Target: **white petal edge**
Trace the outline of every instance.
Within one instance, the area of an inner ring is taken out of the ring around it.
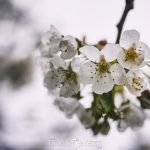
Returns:
[[[78,57],[74,57],[71,62],[71,67],[74,72],[79,73],[79,71],[81,67],[85,60],[85,58],[78,56],[80,57],[76,56]]]
[[[114,64],[110,67],[110,71],[111,75],[114,80],[115,84],[120,85],[121,85],[125,84],[126,80],[125,75],[126,74],[124,69],[123,66],[122,68],[120,64],[116,63]]]
[[[121,47],[125,48],[126,49],[130,48],[133,44],[135,44],[139,41],[140,37],[140,35],[138,31],[136,30],[127,30],[123,32],[120,39],[120,43]]]
[[[80,69],[80,79],[81,83],[86,84],[88,84],[93,83],[95,78],[96,74],[95,70],[96,66],[94,63],[90,62],[87,62],[83,64]]]
[[[117,44],[109,43],[108,45],[107,43],[101,51],[101,54],[103,54],[107,62],[110,62],[116,59],[117,59],[118,54],[121,50],[121,48],[119,44]]]
[[[96,47],[92,46],[85,46],[81,48],[78,50],[90,60],[94,62],[98,62],[96,63],[100,62],[100,57],[102,56],[100,52]]]
[[[144,60],[146,61],[150,61],[150,49],[148,45],[143,42],[141,42],[141,41],[137,43],[137,49],[144,51]]]
[[[55,68],[61,67],[65,68],[65,63],[64,59],[63,59],[57,55],[54,55],[51,59],[51,61]]]
[[[78,44],[77,43],[77,42],[74,37],[70,36],[71,35],[67,35],[62,39],[64,40],[66,40],[75,48],[73,49],[77,49]]]
[[[96,79],[95,77],[95,82],[93,84],[93,90],[95,93],[100,94],[106,93],[112,90],[113,86],[114,86],[114,82],[110,74],[108,73],[103,73],[105,74],[98,75]]]

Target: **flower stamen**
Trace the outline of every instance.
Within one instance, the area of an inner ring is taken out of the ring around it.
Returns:
[[[101,58],[100,64],[99,62],[97,65],[96,71],[98,71],[100,73],[104,73],[109,72],[109,68],[108,64],[105,59],[106,58]]]
[[[136,48],[134,46],[130,48],[125,52],[125,61],[129,61],[127,60],[131,61],[135,61],[138,57],[138,55],[136,51]]]

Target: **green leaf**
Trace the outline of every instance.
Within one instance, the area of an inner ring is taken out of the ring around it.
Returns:
[[[92,127],[91,129],[92,129],[94,135],[95,135],[99,134],[100,130],[100,124],[99,123],[95,123]]]
[[[112,111],[110,112],[106,115],[110,118],[114,120],[118,120],[120,117],[118,112]]]
[[[94,101],[92,103],[92,113],[95,118],[95,120],[99,121],[98,120],[102,117],[103,112],[103,108],[98,98],[99,97],[94,96]]]
[[[110,129],[110,125],[107,119],[103,119],[105,120],[102,122],[98,122],[93,125],[91,129],[92,129],[94,135],[96,135],[100,133],[104,135],[107,135],[109,133]]]
[[[106,113],[110,112],[114,110],[114,103],[112,91],[110,91],[110,92],[102,94],[103,95],[98,95],[99,100],[103,108],[105,113]]]
[[[109,133],[110,129],[110,125],[107,119],[105,119],[104,122],[103,121],[100,125],[100,133],[104,134],[102,135],[107,135]]]

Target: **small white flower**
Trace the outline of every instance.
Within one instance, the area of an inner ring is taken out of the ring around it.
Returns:
[[[61,39],[62,41],[62,36],[58,30],[53,26],[51,24],[50,29],[50,31],[46,32],[43,36],[41,40],[42,45],[41,46],[41,53],[43,57],[51,57],[59,51],[59,46]]]
[[[60,96],[62,96],[67,97],[72,96],[78,93],[80,89],[80,85],[78,77],[78,74],[72,70],[72,68],[70,67],[66,69],[65,69],[61,67],[62,68],[56,68],[58,69],[52,68],[51,69],[45,76],[44,81],[45,86],[50,90],[57,89],[55,88],[60,88]]]
[[[58,53],[59,52],[60,52],[60,56],[64,59],[69,59],[76,55],[77,49],[77,43],[74,37],[68,35],[66,36],[62,36],[57,29],[53,26],[51,26],[50,32],[49,30],[43,37],[42,40],[42,45],[41,52],[42,56],[47,57],[52,57],[53,55]]]
[[[148,85],[148,81],[146,77],[141,70],[130,70],[126,75],[126,82],[127,80],[126,84],[125,84],[129,91],[133,94],[137,96],[140,96],[142,91],[146,90],[146,89]]]
[[[70,118],[78,111],[78,109],[80,106],[81,104],[78,102],[79,101],[73,98],[69,98],[59,97],[55,99],[54,103],[57,107],[58,106],[59,109],[64,112],[67,117]]]
[[[121,115],[121,121],[120,119],[119,124],[118,126],[120,131],[124,131],[127,127],[130,127],[134,129],[138,127],[141,127],[144,123],[145,118],[145,114],[141,108],[132,103],[128,103],[130,104],[125,104],[119,108],[119,111]]]
[[[150,60],[150,48],[144,43],[140,41],[139,42],[140,36],[140,35],[138,31],[134,30],[128,30],[122,33],[120,40],[120,44],[122,48],[123,49],[119,52],[118,57],[117,59],[121,66],[127,69],[133,69],[138,68],[143,66],[144,62],[145,61]]]
[[[116,54],[120,49],[120,47],[118,45],[114,44],[108,44],[100,51],[96,48],[93,46],[85,46],[81,48],[80,47],[80,52],[86,56],[89,60],[92,60],[89,62],[87,62],[82,65],[80,71],[80,78],[82,83],[85,84],[92,84],[93,91],[98,94],[102,94],[111,91],[115,83],[116,84],[123,84],[124,82],[124,76],[125,72],[123,68],[117,63],[111,64],[111,61],[115,60],[117,58],[117,54]],[[114,52],[113,54],[113,51],[116,51],[116,53]],[[109,54],[112,53],[112,55]]]

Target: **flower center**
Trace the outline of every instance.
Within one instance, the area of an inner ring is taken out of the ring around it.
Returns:
[[[102,58],[99,64],[97,64],[96,72],[97,71],[100,73],[105,73],[109,71],[109,67],[107,62],[106,62],[105,58]]]
[[[68,82],[73,82],[77,83],[77,76],[75,72],[71,71],[65,70],[65,74],[66,80],[70,81]]]
[[[138,57],[138,55],[136,51],[135,47],[132,47],[128,49],[125,54],[125,61],[129,61],[127,60],[131,61],[135,61]]]
[[[68,41],[66,40],[62,40],[59,45],[60,49],[62,52],[66,52],[68,48]]]

